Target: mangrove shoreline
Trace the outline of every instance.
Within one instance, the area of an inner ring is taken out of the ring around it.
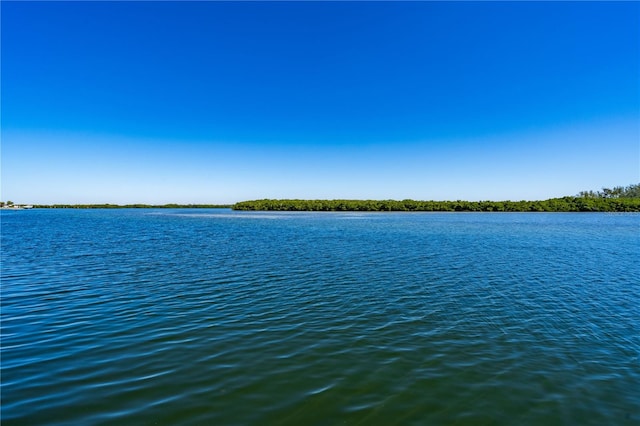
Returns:
[[[136,204],[119,205],[115,204],[74,204],[33,205],[33,209],[187,209],[228,208],[238,211],[304,211],[329,212],[333,211],[376,212],[640,212],[640,198],[597,198],[564,197],[538,201],[465,201],[461,200],[451,201],[419,201],[407,199],[403,200],[361,200],[339,199],[324,200],[282,199],[265,199],[244,201],[233,204],[170,204],[158,205]]]
[[[336,211],[387,212],[391,211],[410,212],[640,212],[640,184],[634,184],[624,187],[604,188],[600,191],[582,191],[576,196],[568,196],[535,201],[465,201],[461,200],[451,201],[418,201],[410,199],[399,200],[370,200],[336,199],[327,200],[315,199],[308,200],[300,199],[264,199],[244,201],[233,204],[179,204],[173,203],[160,205],[134,204],[119,205],[115,204],[92,204],[14,205],[12,201],[0,202],[0,206],[4,209],[39,208],[62,209],[105,209],[138,208],[171,209],[186,208],[190,209],[207,208],[229,208],[240,211]]]
[[[539,201],[419,201],[407,199],[399,201],[395,200],[327,200],[273,199],[266,199],[238,202],[231,207],[235,210],[258,211],[356,211],[365,212],[388,211],[421,212],[640,212],[640,198],[599,198],[563,197]]]

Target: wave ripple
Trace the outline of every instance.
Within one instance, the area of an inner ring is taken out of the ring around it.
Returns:
[[[554,423],[589,424],[635,424],[640,422],[640,311],[640,265],[640,215],[562,214],[243,213],[224,210],[99,211],[35,210],[6,215],[2,211],[1,412],[3,424],[313,424],[531,424]]]

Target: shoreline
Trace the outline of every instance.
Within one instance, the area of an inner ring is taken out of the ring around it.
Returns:
[[[576,197],[564,197],[545,200],[533,201],[465,201],[461,200],[451,201],[419,201],[407,199],[401,201],[393,200],[311,200],[289,199],[268,199],[245,201],[237,203],[232,206],[232,210],[251,211],[306,211],[393,212],[640,212],[640,198],[598,198]]]
[[[33,209],[231,209],[237,211],[338,212],[535,212],[640,212],[640,198],[608,198],[565,197],[545,200],[531,201],[466,201],[460,200],[452,201],[380,200],[350,200],[344,199],[322,200],[282,199],[267,199],[244,201],[233,204],[167,204],[159,205],[137,204],[81,204],[25,205],[21,204],[1,207],[1,209],[11,211]]]

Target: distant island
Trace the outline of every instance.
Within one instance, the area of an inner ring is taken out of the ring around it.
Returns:
[[[396,211],[449,212],[640,212],[640,183],[626,187],[605,188],[601,191],[584,191],[577,195],[538,201],[419,201],[408,199],[399,201],[395,200],[348,200],[344,199],[330,200],[266,199],[240,202],[233,205],[232,210],[305,211]]]
[[[364,212],[387,211],[448,212],[640,212],[640,184],[634,184],[624,187],[604,188],[600,191],[583,191],[576,195],[537,201],[465,201],[461,200],[451,201],[418,201],[409,199],[399,200],[356,200],[342,199],[322,200],[284,199],[264,199],[238,202],[234,204],[165,204],[161,205],[135,204],[118,205],[114,204],[79,204],[25,205],[15,204],[11,201],[0,202],[0,208],[15,210],[38,208],[63,209],[107,209],[140,208],[228,208],[235,210],[244,211],[360,211]]]

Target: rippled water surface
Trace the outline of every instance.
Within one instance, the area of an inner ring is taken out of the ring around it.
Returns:
[[[218,424],[360,425],[489,424],[640,424],[640,214],[310,213],[234,212],[230,210],[140,210],[56,210],[2,211],[1,376],[1,424]]]

